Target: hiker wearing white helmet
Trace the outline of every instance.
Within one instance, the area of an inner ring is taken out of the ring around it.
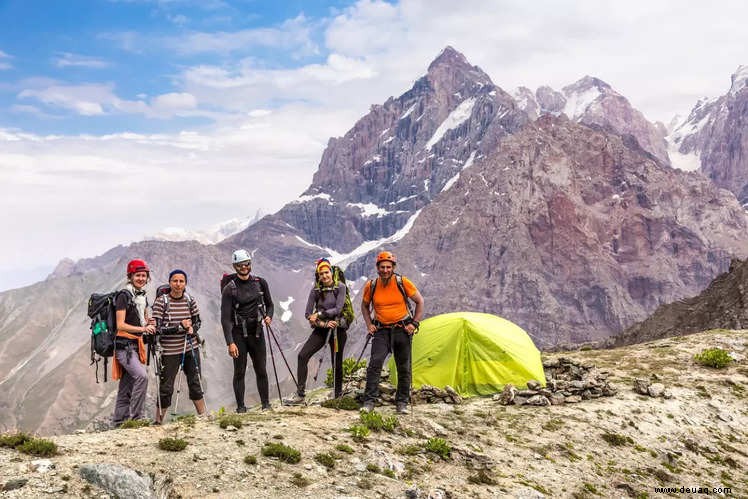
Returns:
[[[251,274],[252,257],[245,249],[239,249],[232,254],[232,264],[237,273],[223,277],[221,284],[222,293],[221,306],[221,322],[229,356],[233,359],[234,370],[233,377],[233,387],[237,404],[237,412],[241,413],[247,410],[244,402],[247,356],[251,357],[263,410],[270,409],[268,379],[266,364],[266,345],[261,322],[271,325],[274,308],[267,282],[262,278]]]

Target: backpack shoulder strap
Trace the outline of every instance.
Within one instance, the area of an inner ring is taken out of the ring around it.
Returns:
[[[378,277],[374,279],[370,279],[368,282],[370,289],[370,300],[373,304],[374,292],[375,292],[378,281]]]

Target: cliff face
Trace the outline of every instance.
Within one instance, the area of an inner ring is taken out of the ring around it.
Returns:
[[[407,256],[400,267],[417,278],[431,310],[477,310],[499,314],[523,326],[540,346],[604,338],[649,315],[658,305],[701,291],[715,275],[727,268],[730,254],[745,254],[748,250],[745,213],[735,199],[700,176],[664,167],[634,141],[548,115],[508,138],[490,155],[479,158],[451,187],[421,212],[410,232],[395,250]]]

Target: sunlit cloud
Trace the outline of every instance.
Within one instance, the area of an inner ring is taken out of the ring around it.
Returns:
[[[56,66],[61,68],[72,67],[104,68],[109,67],[111,64],[107,61],[101,58],[87,56],[65,52],[57,56],[53,61]]]

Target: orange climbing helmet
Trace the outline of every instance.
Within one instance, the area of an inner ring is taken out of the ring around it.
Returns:
[[[376,258],[376,265],[383,261],[390,261],[393,265],[393,266],[397,264],[397,260],[395,256],[392,252],[388,251],[383,251],[378,254]]]

